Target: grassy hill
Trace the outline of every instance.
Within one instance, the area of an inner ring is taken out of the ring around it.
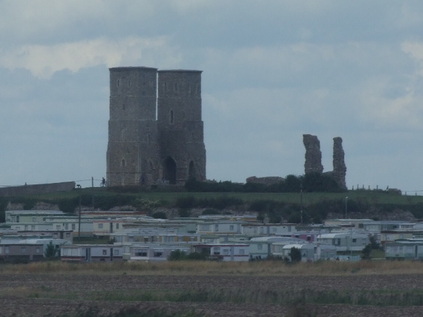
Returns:
[[[95,187],[96,188],[88,188],[78,189],[68,192],[38,195],[26,197],[29,199],[44,200],[69,199],[89,195],[101,197],[110,197],[122,195],[151,200],[171,203],[182,197],[193,197],[197,199],[227,197],[231,197],[248,202],[259,200],[270,200],[291,203],[300,203],[302,198],[304,205],[315,203],[324,200],[344,200],[347,196],[349,200],[355,200],[363,202],[381,204],[408,205],[410,204],[423,203],[423,196],[408,196],[377,190],[358,190],[334,193],[328,192],[314,192],[294,193],[290,192],[286,193],[262,192],[198,192],[176,191],[140,191],[136,192],[132,191],[115,190]]]
[[[116,190],[104,188],[82,188],[68,192],[8,198],[0,198],[0,206],[3,211],[9,202],[22,204],[23,209],[33,209],[39,201],[56,206],[66,212],[74,212],[81,203],[82,207],[104,210],[108,210],[117,206],[132,206],[136,209],[151,215],[160,208],[175,209],[179,210],[181,216],[189,216],[192,209],[200,209],[209,214],[217,214],[230,210],[238,212],[249,211],[255,211],[263,218],[267,217],[270,222],[288,221],[293,222],[300,222],[300,209],[304,212],[304,221],[318,223],[325,219],[329,214],[338,214],[338,217],[344,217],[346,212],[349,217],[362,216],[367,214],[369,218],[380,218],[381,214],[385,215],[393,212],[404,211],[410,213],[419,219],[423,217],[423,196],[407,196],[394,192],[375,190],[358,190],[332,193],[327,192],[206,192],[171,191],[171,190],[140,191],[133,188],[126,190]]]

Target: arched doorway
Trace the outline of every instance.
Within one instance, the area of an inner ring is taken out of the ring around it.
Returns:
[[[170,157],[167,157],[164,162],[164,171],[163,176],[165,180],[169,182],[169,184],[176,184],[176,164],[174,160]]]
[[[189,166],[188,175],[188,179],[191,180],[195,180],[197,178],[195,165],[193,161],[190,161]]]

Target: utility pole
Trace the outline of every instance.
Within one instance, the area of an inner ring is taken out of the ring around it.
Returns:
[[[79,196],[79,205],[78,222],[78,239],[80,242],[81,234],[81,196]]]
[[[303,189],[302,184],[301,182],[300,189],[300,212],[301,220],[301,224],[303,224]]]
[[[347,219],[348,211],[348,196],[346,196],[345,199],[345,219]]]

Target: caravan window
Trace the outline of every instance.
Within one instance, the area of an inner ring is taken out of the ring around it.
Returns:
[[[146,257],[147,255],[147,250],[136,250],[134,254],[136,255],[134,256],[141,256]]]

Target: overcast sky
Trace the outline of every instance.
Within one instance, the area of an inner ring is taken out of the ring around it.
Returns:
[[[423,193],[423,1],[383,0],[304,0],[300,1],[270,0],[141,0],[125,1],[77,0],[67,1],[45,0],[0,0],[0,186],[73,181],[89,187],[94,176],[96,187],[106,172],[107,130],[109,114],[109,67],[126,66],[145,66],[163,69],[202,69],[202,99],[207,157],[207,179],[244,182],[247,177],[303,175],[305,149],[301,139],[305,133],[317,135],[320,141],[324,171],[332,171],[333,137],[342,136],[345,155],[348,187],[399,188],[410,194]]]

